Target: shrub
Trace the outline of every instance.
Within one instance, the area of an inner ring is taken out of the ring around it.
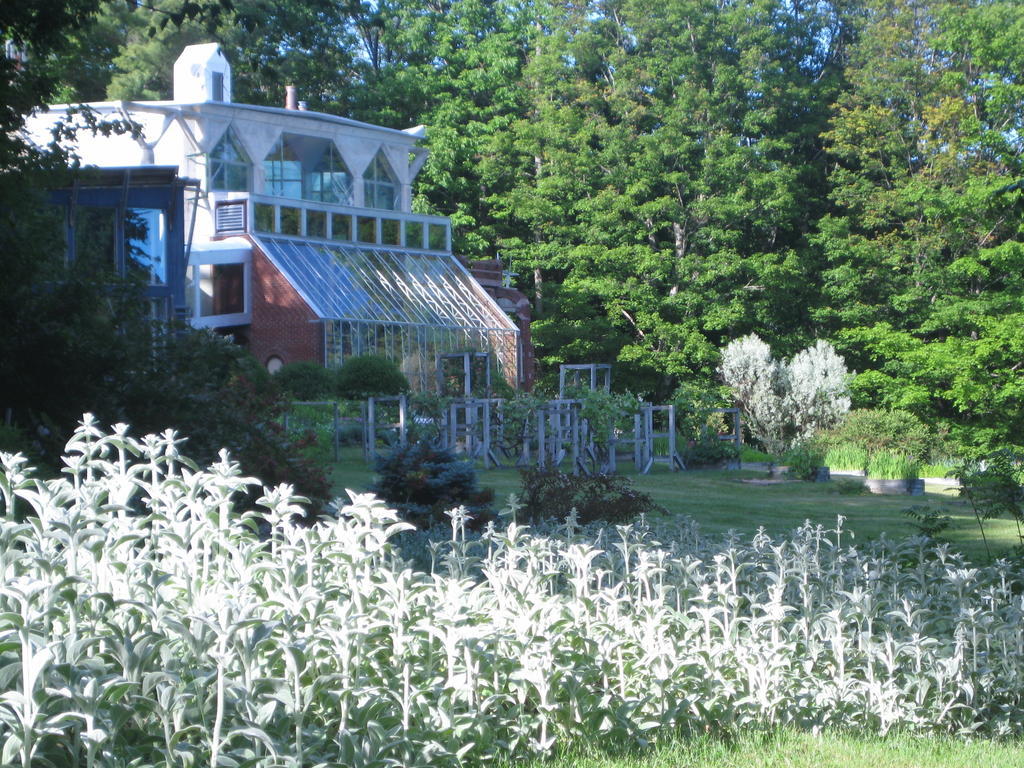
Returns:
[[[719,371],[725,384],[730,387],[743,415],[745,425],[752,435],[769,453],[778,454],[786,450],[786,422],[783,406],[786,385],[783,365],[774,359],[769,346],[754,334],[730,343],[722,352],[722,359]]]
[[[312,401],[325,400],[333,397],[336,386],[334,373],[323,366],[313,362],[303,361],[284,365],[272,376],[282,390],[296,400],[303,401]]]
[[[112,416],[129,420],[141,430],[157,433],[172,427],[188,440],[188,451],[200,464],[214,462],[222,449],[228,449],[248,475],[258,476],[267,483],[290,483],[317,508],[327,503],[330,490],[323,466],[305,452],[316,438],[307,434],[289,435],[283,427],[283,415],[288,405],[274,379],[252,355],[237,345],[211,332],[188,332],[164,338],[153,352],[151,366],[138,369],[122,395],[123,409]]]
[[[806,481],[816,480],[818,469],[823,465],[824,455],[820,448],[812,442],[808,442],[796,446],[787,451],[782,458],[783,463],[789,467],[789,474]]]
[[[40,449],[40,442],[29,437],[23,430],[4,424],[0,424],[0,451],[8,453],[21,453],[36,467],[51,472],[55,470],[44,457]]]
[[[991,556],[983,521],[997,517],[1008,518],[1016,521],[1020,544],[1024,547],[1024,464],[1019,456],[1013,450],[1005,449],[990,454],[982,461],[964,463],[956,469],[955,474],[961,484],[960,494],[968,500],[976,517],[987,551]]]
[[[534,393],[518,392],[515,397],[505,400],[502,404],[498,417],[501,421],[501,442],[499,446],[508,456],[517,457],[524,439],[536,430],[536,418],[538,411],[548,402]]]
[[[335,374],[335,393],[342,399],[361,400],[371,397],[399,395],[410,390],[409,382],[396,363],[386,358],[372,355],[349,357]]]
[[[733,442],[719,439],[716,435],[706,433],[700,439],[689,442],[683,452],[684,462],[688,465],[717,465],[723,462],[737,459],[740,454]]]
[[[375,466],[378,476],[372,491],[394,506],[406,519],[420,527],[426,528],[446,521],[444,513],[460,506],[465,506],[478,524],[491,518],[490,506],[494,492],[478,488],[476,469],[470,461],[459,459],[449,450],[436,447],[426,442],[419,442],[397,447],[376,459]]]
[[[905,454],[921,460],[929,456],[933,449],[940,449],[941,442],[919,418],[910,412],[899,410],[856,409],[849,412],[838,425],[824,433],[821,438],[830,448],[848,444],[858,447],[870,455],[882,451]]]
[[[903,514],[912,519],[914,526],[920,534],[930,539],[938,539],[941,533],[948,529],[953,521],[951,517],[942,514],[941,511],[926,505],[916,505],[904,509]]]
[[[723,349],[719,371],[725,384],[730,387],[743,414],[745,423],[751,434],[769,453],[780,454],[787,448],[810,439],[820,431],[836,424],[850,408],[849,375],[843,360],[828,343],[820,340],[814,346],[800,352],[787,362],[775,360],[769,346],[754,334],[732,342]]]
[[[732,443],[719,439],[718,435],[732,430],[731,419],[716,410],[727,402],[724,395],[725,388],[710,389],[689,383],[682,383],[672,397],[672,403],[675,407],[675,418],[676,430],[683,439],[686,447],[681,451],[684,461],[689,465],[716,465],[722,462],[738,458],[740,454]]]
[[[747,445],[742,445],[740,449],[739,456],[740,460],[745,463],[763,463],[772,462],[774,457],[771,455],[762,451],[759,451]]]
[[[863,495],[870,492],[862,479],[840,477],[833,479],[832,484],[833,490],[840,495]]]
[[[520,470],[523,489],[522,503],[524,517],[534,522],[550,519],[563,519],[571,509],[575,509],[579,524],[601,521],[612,523],[627,523],[641,514],[649,513],[660,509],[648,495],[633,488],[631,481],[626,476],[606,474],[580,475],[567,474],[556,469],[538,468],[525,468]]]
[[[431,392],[415,392],[409,398],[409,403],[411,419],[407,426],[408,432],[408,438],[410,442],[443,442],[444,425],[446,424],[448,410],[451,403],[451,398],[441,396]]]
[[[806,442],[823,430],[836,425],[849,410],[851,403],[849,392],[849,375],[844,361],[827,341],[817,340],[814,345],[796,354],[786,365],[786,390],[784,406],[792,423],[793,439],[796,443]]]

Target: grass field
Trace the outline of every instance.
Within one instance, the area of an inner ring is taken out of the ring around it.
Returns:
[[[751,734],[732,741],[707,738],[679,741],[647,751],[635,751],[622,754],[609,754],[593,750],[588,753],[572,753],[550,760],[526,764],[526,768],[1020,768],[1024,763],[1024,747],[1018,742],[1002,744],[985,740],[965,741],[939,737],[931,738],[896,736],[870,738],[853,735],[826,734],[819,736],[798,732],[785,731],[769,735]]]
[[[697,520],[704,532],[717,535],[733,530],[745,536],[753,534],[761,525],[771,534],[789,531],[808,520],[834,527],[837,515],[846,517],[845,527],[854,533],[857,541],[881,536],[902,537],[916,533],[912,520],[902,512],[909,506],[926,504],[937,509],[954,520],[943,536],[973,559],[986,559],[986,550],[971,508],[953,492],[927,486],[925,495],[917,497],[903,496],[850,495],[841,493],[839,482],[814,483],[788,482],[772,485],[756,485],[743,481],[765,477],[765,473],[752,471],[696,470],[672,472],[656,466],[649,475],[631,474],[636,487],[648,493],[671,514],[686,514]],[[344,448],[341,462],[333,466],[331,477],[333,490],[339,495],[347,488],[366,491],[374,479],[372,471],[363,461],[358,448]],[[479,481],[482,486],[493,488],[499,503],[521,489],[519,472],[511,469],[479,471]],[[1005,553],[1017,543],[1017,527],[1011,520],[988,520],[986,524],[986,534],[994,557]]]

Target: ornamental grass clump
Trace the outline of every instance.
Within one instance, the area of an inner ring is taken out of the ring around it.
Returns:
[[[867,473],[869,477],[881,479],[896,480],[912,480],[918,478],[918,464],[913,458],[907,455],[885,451],[880,451],[870,456],[867,466]]]
[[[19,456],[3,455],[0,480],[0,764],[18,766],[378,766],[452,766],[493,762],[587,740],[648,742],[688,732],[787,727],[1020,735],[1024,712],[1024,573],[1004,560],[982,568],[923,538],[855,545],[840,521],[834,530],[809,525],[778,539],[760,532],[749,541],[701,539],[688,524],[679,529],[643,523],[584,528],[570,515],[556,532],[543,534],[513,523],[472,540],[465,535],[466,513],[451,511],[449,542],[436,545],[428,570],[413,570],[392,543],[409,526],[372,496],[356,495],[311,528],[295,524],[303,505],[288,486],[262,488],[225,455],[205,469],[186,459],[174,432],[135,439],[122,424],[108,434],[87,418],[68,446],[62,478],[36,479]],[[258,493],[255,509],[240,506],[248,490]]]
[[[868,451],[852,443],[841,443],[830,448],[825,452],[824,462],[832,471],[865,472],[868,464]]]

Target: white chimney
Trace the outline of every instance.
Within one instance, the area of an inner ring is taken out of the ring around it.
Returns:
[[[215,101],[231,102],[231,68],[216,42],[187,46],[174,64],[174,101],[186,103],[195,103]]]

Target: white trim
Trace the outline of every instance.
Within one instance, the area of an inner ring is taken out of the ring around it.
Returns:
[[[117,110],[122,107],[131,111],[149,111],[156,112],[179,111],[187,117],[199,112],[212,113],[248,112],[273,116],[275,124],[282,125],[275,119],[282,116],[291,121],[307,124],[326,123],[364,129],[373,133],[384,133],[404,144],[414,145],[418,141],[419,137],[404,130],[375,125],[334,115],[308,110],[290,110],[282,108],[245,104],[237,102],[199,102],[166,100],[148,101],[118,100],[120,101],[90,102],[85,105],[98,112]],[[46,107],[47,111],[64,111],[81,105],[57,104]]]
[[[230,238],[222,241],[213,241],[194,246],[190,255],[189,268],[197,268],[203,265],[222,265],[239,264],[243,265],[243,313],[200,316],[202,303],[201,282],[197,272],[193,269],[192,286],[192,316],[189,321],[194,328],[212,328],[245,325],[251,324],[252,314],[252,244],[244,238]]]

